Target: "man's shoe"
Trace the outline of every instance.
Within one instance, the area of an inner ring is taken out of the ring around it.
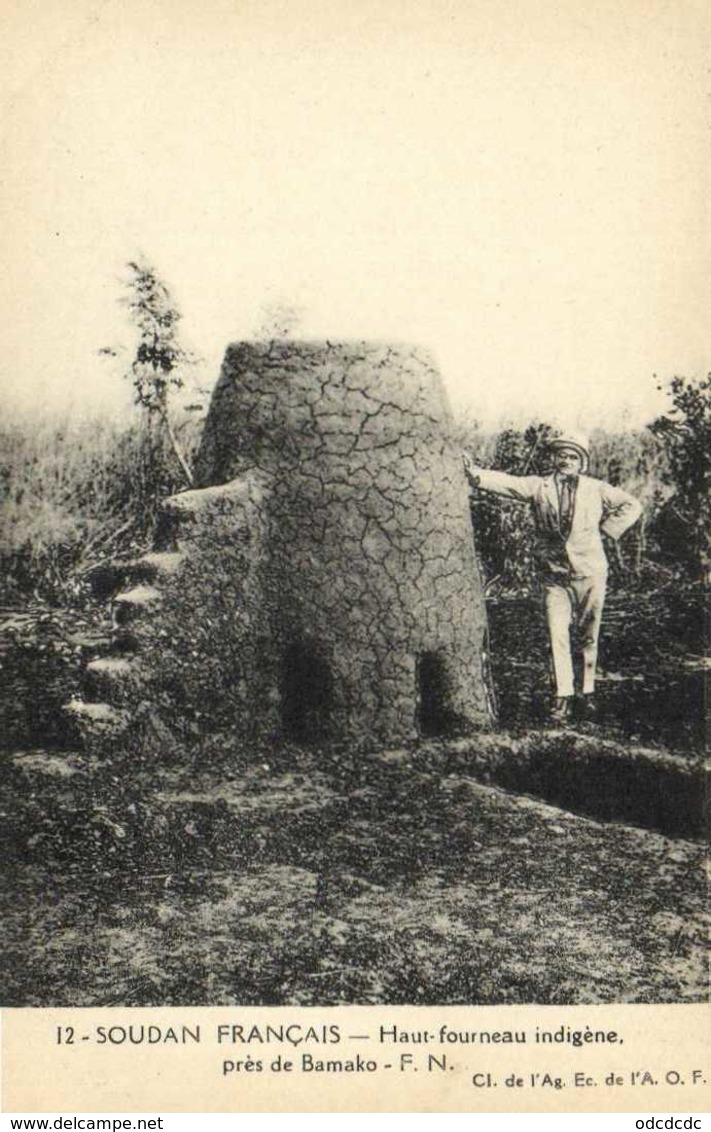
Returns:
[[[583,694],[578,701],[578,715],[580,720],[584,722],[596,722],[599,716],[598,704],[593,694]]]
[[[555,700],[549,716],[551,722],[563,725],[572,720],[573,714],[573,697],[560,697]]]

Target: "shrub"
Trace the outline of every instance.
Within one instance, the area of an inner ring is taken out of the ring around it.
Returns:
[[[669,508],[676,529],[679,552],[695,575],[708,579],[711,569],[711,373],[703,380],[692,380],[681,377],[672,378],[667,390],[672,406],[650,424],[649,429],[667,458],[662,474],[663,481],[672,487],[673,493]]]
[[[0,566],[3,578],[0,598],[8,603],[31,596],[55,603],[74,602],[82,598],[86,576],[94,565],[119,553],[130,553],[150,544],[160,501],[183,485],[164,431],[151,428],[149,424],[118,423],[107,418],[81,422],[16,419],[0,429],[0,475],[3,481],[5,501],[0,518]]]

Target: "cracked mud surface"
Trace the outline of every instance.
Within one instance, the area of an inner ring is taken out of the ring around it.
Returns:
[[[490,714],[481,663],[486,617],[459,451],[453,447],[442,384],[431,362],[413,349],[367,343],[240,343],[229,349],[215,393],[197,460],[197,489],[167,500],[163,544],[186,552],[186,563],[164,589],[162,606],[152,624],[136,626],[136,639],[166,699],[200,712],[199,696],[208,695],[213,710],[221,697],[237,734],[259,745],[283,738],[399,743],[422,734],[452,734],[487,724]]]

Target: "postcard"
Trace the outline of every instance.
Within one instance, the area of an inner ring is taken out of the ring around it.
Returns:
[[[6,891],[3,916],[2,1101],[5,1112],[700,1112],[708,1106],[706,850],[710,418],[708,271],[703,250],[708,144],[703,99],[709,14],[695,3],[598,6],[537,0],[357,0],[351,4],[57,0],[39,10],[7,6],[2,98],[4,288],[2,470],[2,763]]]

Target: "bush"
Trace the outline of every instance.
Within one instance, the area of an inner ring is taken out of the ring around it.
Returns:
[[[704,380],[691,380],[681,377],[672,378],[667,390],[672,407],[648,426],[667,459],[662,478],[673,490],[666,519],[670,520],[680,555],[686,562],[695,576],[708,579],[711,572],[711,373]]]
[[[41,421],[15,420],[0,429],[0,472],[5,490],[5,502],[0,519],[0,567],[3,579],[0,597],[5,603],[33,597],[54,603],[74,603],[82,597],[86,577],[93,566],[120,552],[129,554],[150,544],[160,501],[184,484],[164,432],[147,424],[117,423],[107,418],[77,423],[47,419]]]

